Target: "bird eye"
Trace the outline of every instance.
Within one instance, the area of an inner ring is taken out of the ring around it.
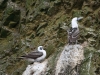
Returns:
[[[42,47],[40,47],[40,50],[42,50]]]

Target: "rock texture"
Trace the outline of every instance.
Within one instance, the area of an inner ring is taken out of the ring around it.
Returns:
[[[17,58],[27,53],[38,47],[39,45],[43,45],[44,46],[46,51],[47,51],[47,58],[51,59],[50,60],[48,63],[52,65],[49,65],[48,74],[49,75],[54,75],[55,71],[55,66],[57,62],[57,58],[59,58],[59,55],[62,50],[64,50],[60,48],[63,48],[66,43],[67,45],[67,34],[66,30],[70,27],[71,21],[72,18],[78,16],[78,17],[82,16],[84,17],[82,21],[79,22],[80,36],[79,40],[77,41],[81,44],[80,45],[85,43],[83,42],[87,42],[87,44],[84,48],[84,54],[85,58],[82,63],[79,73],[82,75],[100,75],[100,52],[97,51],[100,50],[100,0],[0,0],[0,75],[7,75],[5,74],[12,75],[22,75],[23,71],[26,69],[27,63],[28,62],[21,60]],[[87,64],[90,67],[88,68],[87,69]],[[91,54],[92,56],[92,57],[90,56]]]
[[[59,74],[66,75],[77,75],[78,73],[78,72],[75,67],[76,67],[76,66],[81,64],[82,60],[84,60],[84,50],[82,46],[80,45],[66,45],[59,58],[57,62],[55,75],[61,75]]]
[[[40,63],[38,62],[33,63],[35,64],[29,65],[28,65],[26,69],[23,73],[22,75],[44,75],[46,72],[48,61],[49,60],[46,60]]]

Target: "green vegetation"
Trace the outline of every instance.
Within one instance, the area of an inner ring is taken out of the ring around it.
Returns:
[[[63,22],[67,24],[65,25],[67,28],[70,27],[70,22],[72,18],[78,16],[76,17],[82,16],[85,18],[79,22],[80,33],[80,37],[79,42],[81,43],[86,42],[88,43],[86,47],[86,49],[84,49],[85,53],[85,60],[84,60],[80,71],[81,75],[99,75],[100,73],[100,53],[97,51],[100,50],[100,6],[99,8],[100,1],[98,0],[74,0],[10,0],[1,0],[0,2],[0,6],[2,6],[0,10],[0,75],[4,74],[13,75],[21,75],[27,65],[26,61],[24,61],[17,58],[28,52],[32,51],[31,48],[35,48],[36,49],[39,45],[43,45],[45,49],[47,52],[47,58],[48,58],[52,61],[49,63],[53,63],[50,67],[49,74],[53,74],[54,72],[54,66],[56,63],[56,58],[59,54],[60,53],[59,49],[60,47],[64,47],[65,44],[67,44],[67,34],[66,30],[63,29],[65,28],[60,28],[64,26]],[[92,56],[90,60],[90,55],[92,55]],[[91,66],[89,67],[87,69],[87,66]]]

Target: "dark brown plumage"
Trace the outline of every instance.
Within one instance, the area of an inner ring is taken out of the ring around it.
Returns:
[[[32,52],[26,55],[20,57],[24,58],[28,58],[37,59],[37,58],[42,56],[43,54],[44,53],[40,52],[36,51],[38,52]]]
[[[66,32],[68,32],[68,42],[69,44],[76,43],[77,43],[77,41],[79,37],[79,29],[77,28],[72,28]]]

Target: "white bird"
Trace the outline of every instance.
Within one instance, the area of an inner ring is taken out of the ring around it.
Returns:
[[[39,62],[43,61],[46,57],[46,52],[43,48],[43,46],[39,46],[38,49],[38,51],[34,51],[29,53],[30,54],[28,54],[20,57],[23,58],[29,61],[30,62]]]
[[[71,26],[70,30],[66,31],[68,32],[68,43],[70,44],[74,42],[77,43],[77,40],[79,36],[79,32],[78,23],[76,23],[84,17],[81,17],[77,18],[79,17],[74,17],[71,22]]]

